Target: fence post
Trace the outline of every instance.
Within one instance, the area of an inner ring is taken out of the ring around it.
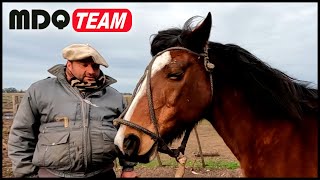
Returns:
[[[200,157],[201,155],[202,164],[203,168],[205,168],[205,164],[203,155],[201,146],[198,134],[195,126],[194,128],[195,134],[196,136],[199,149]]]
[[[13,116],[15,116],[19,106],[20,101],[19,100],[19,96],[17,95],[12,95],[12,102],[13,108],[12,106],[13,112]]]
[[[156,151],[157,160],[160,167],[162,167],[163,166],[159,155],[158,151]]]

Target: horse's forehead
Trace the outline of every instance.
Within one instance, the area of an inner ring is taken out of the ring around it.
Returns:
[[[151,74],[151,78],[155,73],[159,71],[164,67],[171,62],[172,58],[170,52],[171,51],[167,51],[161,54],[162,55],[157,56],[152,65]],[[140,87],[129,108],[124,118],[126,119],[130,119],[133,113],[133,112],[141,98],[145,95],[146,90],[147,86],[147,79],[146,76],[140,85]]]
[[[151,76],[152,75],[159,71],[164,67],[171,62],[172,58],[170,52],[171,51],[166,51],[168,52],[165,52],[157,57],[156,58],[154,61],[153,65],[152,66],[152,72]]]
[[[180,60],[188,57],[190,54],[187,52],[179,50],[175,50],[177,51],[167,51],[158,56],[154,61],[153,65],[152,66],[152,74],[150,75],[154,75],[154,74],[159,71],[167,65],[171,63],[173,59],[180,59]]]

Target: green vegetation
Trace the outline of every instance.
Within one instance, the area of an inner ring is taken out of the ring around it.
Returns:
[[[2,89],[2,93],[23,93],[26,91],[22,90],[17,90],[16,88],[12,87],[8,88],[4,88]]]
[[[212,161],[206,161],[205,163],[207,168],[212,169],[236,169],[240,167],[238,162],[224,161],[220,160],[218,161],[214,161],[210,160]],[[198,167],[202,167],[202,164],[198,161],[197,165],[195,166]]]
[[[204,161],[206,166],[205,168],[210,169],[236,169],[240,167],[238,162],[231,161],[217,160],[208,159]],[[188,160],[186,166],[187,167],[192,167],[196,169],[201,168],[202,168],[202,164],[201,160],[195,160],[197,161],[192,160]],[[154,168],[159,167],[159,164],[157,160],[154,160],[146,164],[139,163],[137,166],[137,167]],[[174,160],[176,159],[168,159],[170,160],[166,160],[162,161],[162,165],[165,166],[171,166],[175,168],[179,164]]]

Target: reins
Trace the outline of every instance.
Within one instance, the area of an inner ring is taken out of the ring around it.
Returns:
[[[151,87],[151,72],[152,66],[156,58],[165,52],[171,50],[185,50],[200,57],[204,57],[204,64],[206,71],[210,73],[211,95],[213,92],[213,88],[212,73],[214,66],[209,60],[208,53],[208,45],[206,45],[204,49],[204,53],[199,54],[192,51],[188,49],[181,47],[172,47],[164,50],[158,53],[153,58],[145,70],[144,74],[143,74],[133,92],[132,99],[133,100],[145,77],[147,78],[147,88],[146,90],[148,101],[150,116],[152,122],[154,126],[156,131],[155,133],[150,131],[149,130],[129,121],[122,119],[130,106],[129,104],[125,110],[124,110],[118,118],[113,121],[115,125],[123,124],[130,127],[140,131],[148,135],[157,143],[158,147],[158,151],[169,155],[170,156],[175,158],[178,163],[184,166],[186,159],[184,155],[185,150],[188,139],[191,132],[193,128],[189,128],[185,130],[183,139],[180,146],[176,149],[171,149],[160,136],[159,131],[158,122],[156,118],[154,108]],[[181,175],[176,175],[176,177]]]

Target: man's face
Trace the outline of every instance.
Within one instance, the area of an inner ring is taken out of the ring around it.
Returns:
[[[84,81],[82,82],[87,82],[94,81],[100,75],[100,71],[99,64],[94,63],[94,62],[91,58],[87,58],[87,59],[76,61],[68,61],[67,63],[67,67],[77,79]]]

